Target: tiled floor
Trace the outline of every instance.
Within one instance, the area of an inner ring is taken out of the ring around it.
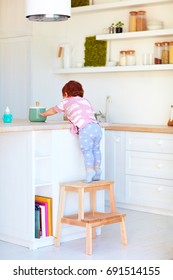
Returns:
[[[127,214],[126,221],[128,244],[126,247],[121,244],[119,224],[108,225],[102,228],[102,234],[93,241],[93,254],[89,256],[85,254],[85,239],[80,239],[63,243],[62,243],[60,247],[49,246],[32,251],[24,247],[0,241],[0,259],[3,260],[134,260],[132,259],[141,260],[166,260],[173,259],[173,217],[164,216],[129,210],[120,210],[120,212]]]

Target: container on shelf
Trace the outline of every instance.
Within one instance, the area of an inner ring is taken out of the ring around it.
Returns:
[[[172,64],[173,64],[173,41],[169,42],[169,63]]]
[[[137,12],[136,11],[133,11],[129,12],[129,32],[135,32],[136,31],[137,17]]]
[[[146,17],[146,11],[139,11],[137,12],[136,27],[136,31],[143,31],[147,30]]]
[[[122,66],[126,66],[127,64],[127,51],[123,50],[121,52],[120,50],[119,61],[119,65]]]
[[[170,117],[167,124],[169,126],[173,126],[173,105],[171,105],[170,116]]]
[[[136,65],[136,61],[135,50],[127,50],[126,53],[127,60],[127,64],[125,65],[130,66]]]
[[[162,42],[162,55],[161,60],[162,58],[162,64],[168,64],[169,62],[169,42]]]
[[[162,64],[162,43],[161,42],[157,42],[155,43],[154,58],[154,64]]]

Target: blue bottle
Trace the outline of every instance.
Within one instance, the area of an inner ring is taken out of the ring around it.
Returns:
[[[13,117],[11,113],[10,114],[10,110],[9,107],[6,107],[6,109],[2,118],[4,123],[11,123],[13,119]]]

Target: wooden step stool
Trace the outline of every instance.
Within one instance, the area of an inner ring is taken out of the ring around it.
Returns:
[[[127,240],[125,224],[124,220],[125,214],[121,214],[116,212],[116,205],[114,197],[113,181],[94,181],[90,183],[86,183],[83,181],[75,181],[73,182],[69,182],[60,184],[60,196],[58,214],[57,224],[57,228],[55,240],[55,245],[60,247],[60,238],[61,234],[62,224],[69,224],[69,225],[85,227],[86,229],[86,254],[91,255],[92,253],[92,238],[96,238],[96,227],[116,223],[120,223],[121,236],[122,244],[127,245]],[[78,192],[78,214],[76,214],[65,216],[64,215],[65,198],[66,192]],[[110,213],[100,212],[96,212],[96,191],[100,190],[108,190],[110,203]],[[84,212],[84,193],[89,191],[90,195],[90,212]]]

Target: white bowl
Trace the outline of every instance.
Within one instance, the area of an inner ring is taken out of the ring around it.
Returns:
[[[163,22],[161,21],[152,20],[154,21],[149,21],[147,24],[147,29],[150,30],[156,30],[164,28],[163,27]]]

